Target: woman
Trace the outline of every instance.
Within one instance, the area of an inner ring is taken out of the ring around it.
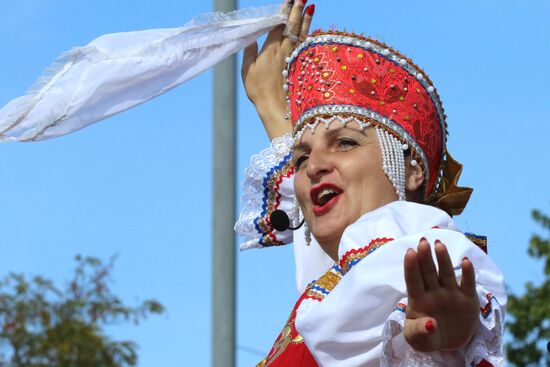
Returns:
[[[275,139],[271,148],[253,160],[245,185],[249,197],[237,229],[251,238],[244,247],[262,247],[290,242],[291,231],[277,231],[271,222],[271,215],[277,208],[286,211],[296,225],[302,211],[306,224],[306,244],[310,230],[322,249],[336,264],[318,279],[306,287],[268,356],[260,365],[276,366],[479,365],[502,365],[502,320],[506,298],[500,272],[483,252],[458,231],[449,215],[460,214],[472,190],[455,187],[462,167],[446,152],[446,122],[439,97],[427,75],[410,60],[384,44],[365,37],[339,32],[320,32],[310,35],[291,52],[292,40],[275,31],[270,34],[259,56],[254,45],[245,52],[243,75],[247,92],[272,138],[289,130],[283,114],[283,91],[288,93],[287,103],[293,128],[292,136]],[[290,20],[296,34],[307,34],[313,8],[308,8],[302,18],[304,2],[293,4]],[[286,53],[286,67],[281,74],[274,72]],[[284,88],[264,88],[279,82]],[[254,192],[263,194],[253,201]]]

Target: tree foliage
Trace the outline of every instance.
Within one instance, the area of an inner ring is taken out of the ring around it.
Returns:
[[[530,241],[528,252],[529,256],[542,261],[544,268],[544,281],[538,286],[529,281],[526,285],[525,293],[521,296],[511,295],[509,299],[508,310],[513,319],[506,326],[514,339],[506,346],[508,361],[518,366],[532,366],[541,365],[550,366],[550,357],[546,349],[547,342],[550,338],[550,217],[535,209],[532,214],[534,220],[541,225],[545,232],[545,236],[533,235]]]
[[[124,304],[120,298],[113,293],[110,287],[112,280],[111,275],[115,261],[114,257],[106,265],[96,258],[76,256],[77,265],[73,277],[66,286],[59,288],[51,281],[39,276],[28,278],[21,274],[10,274],[0,281],[0,366],[21,367],[113,367],[134,366],[137,362],[136,344],[131,341],[113,341],[104,333],[104,326],[123,321],[137,323],[150,314],[161,314],[165,308],[158,302],[153,300],[147,300],[134,307]]]

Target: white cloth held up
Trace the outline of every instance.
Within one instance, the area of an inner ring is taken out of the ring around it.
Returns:
[[[80,129],[145,102],[187,81],[255,41],[260,36],[280,24],[287,24],[287,15],[280,11],[280,4],[262,7],[245,9],[227,13],[216,12],[198,16],[181,28],[157,29],[109,34],[99,37],[86,46],[75,48],[62,54],[36,83],[27,94],[11,101],[0,110],[0,142],[11,141],[34,141],[57,137]]]

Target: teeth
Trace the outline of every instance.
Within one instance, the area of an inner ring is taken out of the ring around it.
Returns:
[[[318,193],[317,201],[322,205],[327,201],[323,200],[325,196],[335,194],[337,194],[336,190],[328,188],[324,188],[326,189],[321,190],[319,194]]]

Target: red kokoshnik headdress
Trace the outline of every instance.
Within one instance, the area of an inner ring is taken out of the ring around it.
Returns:
[[[326,32],[317,31],[310,35],[295,49],[287,60],[288,66],[283,73],[288,78],[284,87],[288,92],[289,107],[296,137],[300,138],[305,127],[314,128],[319,121],[327,123],[329,118],[337,115],[341,119],[351,118],[382,128],[403,143],[404,150],[410,149],[414,159],[419,158],[425,175],[424,200],[454,214],[460,214],[467,202],[473,189],[456,187],[456,183],[463,167],[451,158],[446,149],[446,138],[447,134],[446,117],[438,94],[428,76],[409,59],[381,42],[358,35],[334,31]]]

